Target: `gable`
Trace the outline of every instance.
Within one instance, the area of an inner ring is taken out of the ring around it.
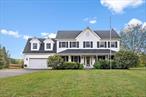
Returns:
[[[75,39],[78,41],[84,40],[89,41],[96,41],[101,39],[96,33],[89,28],[87,28],[81,32]]]
[[[93,34],[94,35],[98,37],[100,37],[100,39],[110,39],[109,35],[110,37],[110,30],[98,30],[92,31],[88,26],[86,29],[82,31],[80,30],[68,30],[58,31],[57,34],[56,39],[75,39],[80,36],[82,32],[83,32],[87,29],[89,29]],[[111,38],[114,39],[119,39],[120,38],[118,34],[115,30],[112,29],[111,34]]]
[[[45,43],[54,43],[54,41],[52,39],[48,38],[43,41]]]

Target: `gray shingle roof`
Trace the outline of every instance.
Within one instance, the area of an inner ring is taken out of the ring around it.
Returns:
[[[108,49],[69,49],[65,50],[59,53],[60,54],[73,54],[71,53],[80,54],[92,54],[96,55],[101,54],[109,54],[110,52],[110,50]],[[111,50],[111,53],[115,53],[115,51]]]
[[[27,42],[23,51],[23,53],[56,53],[56,40],[55,39],[51,39],[54,41],[53,50],[51,51],[45,51],[44,49],[44,45],[43,40],[44,42],[45,38],[36,38],[41,42],[40,49],[37,51],[31,51],[31,43],[30,42],[32,38],[29,38],[27,41]]]
[[[58,31],[57,34],[56,39],[74,39],[83,31],[80,30],[78,31]],[[110,37],[110,30],[95,30],[94,32],[102,39],[109,39]],[[119,36],[116,31],[112,29],[111,34],[111,38],[114,39],[119,38]]]

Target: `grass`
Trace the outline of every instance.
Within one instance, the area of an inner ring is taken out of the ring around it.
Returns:
[[[144,69],[134,69],[130,70],[52,70],[37,72],[29,74],[13,77],[5,78],[1,78],[0,81],[0,97],[146,97],[146,70]]]

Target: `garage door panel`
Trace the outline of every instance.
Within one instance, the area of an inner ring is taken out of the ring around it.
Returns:
[[[29,68],[40,69],[46,69],[47,67],[47,59],[40,59],[36,58],[32,58],[30,59],[29,60]]]

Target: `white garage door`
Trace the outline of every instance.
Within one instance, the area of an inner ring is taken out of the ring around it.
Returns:
[[[29,68],[36,69],[47,69],[47,59],[43,59],[35,58],[36,59],[33,58],[31,59],[29,59]]]

